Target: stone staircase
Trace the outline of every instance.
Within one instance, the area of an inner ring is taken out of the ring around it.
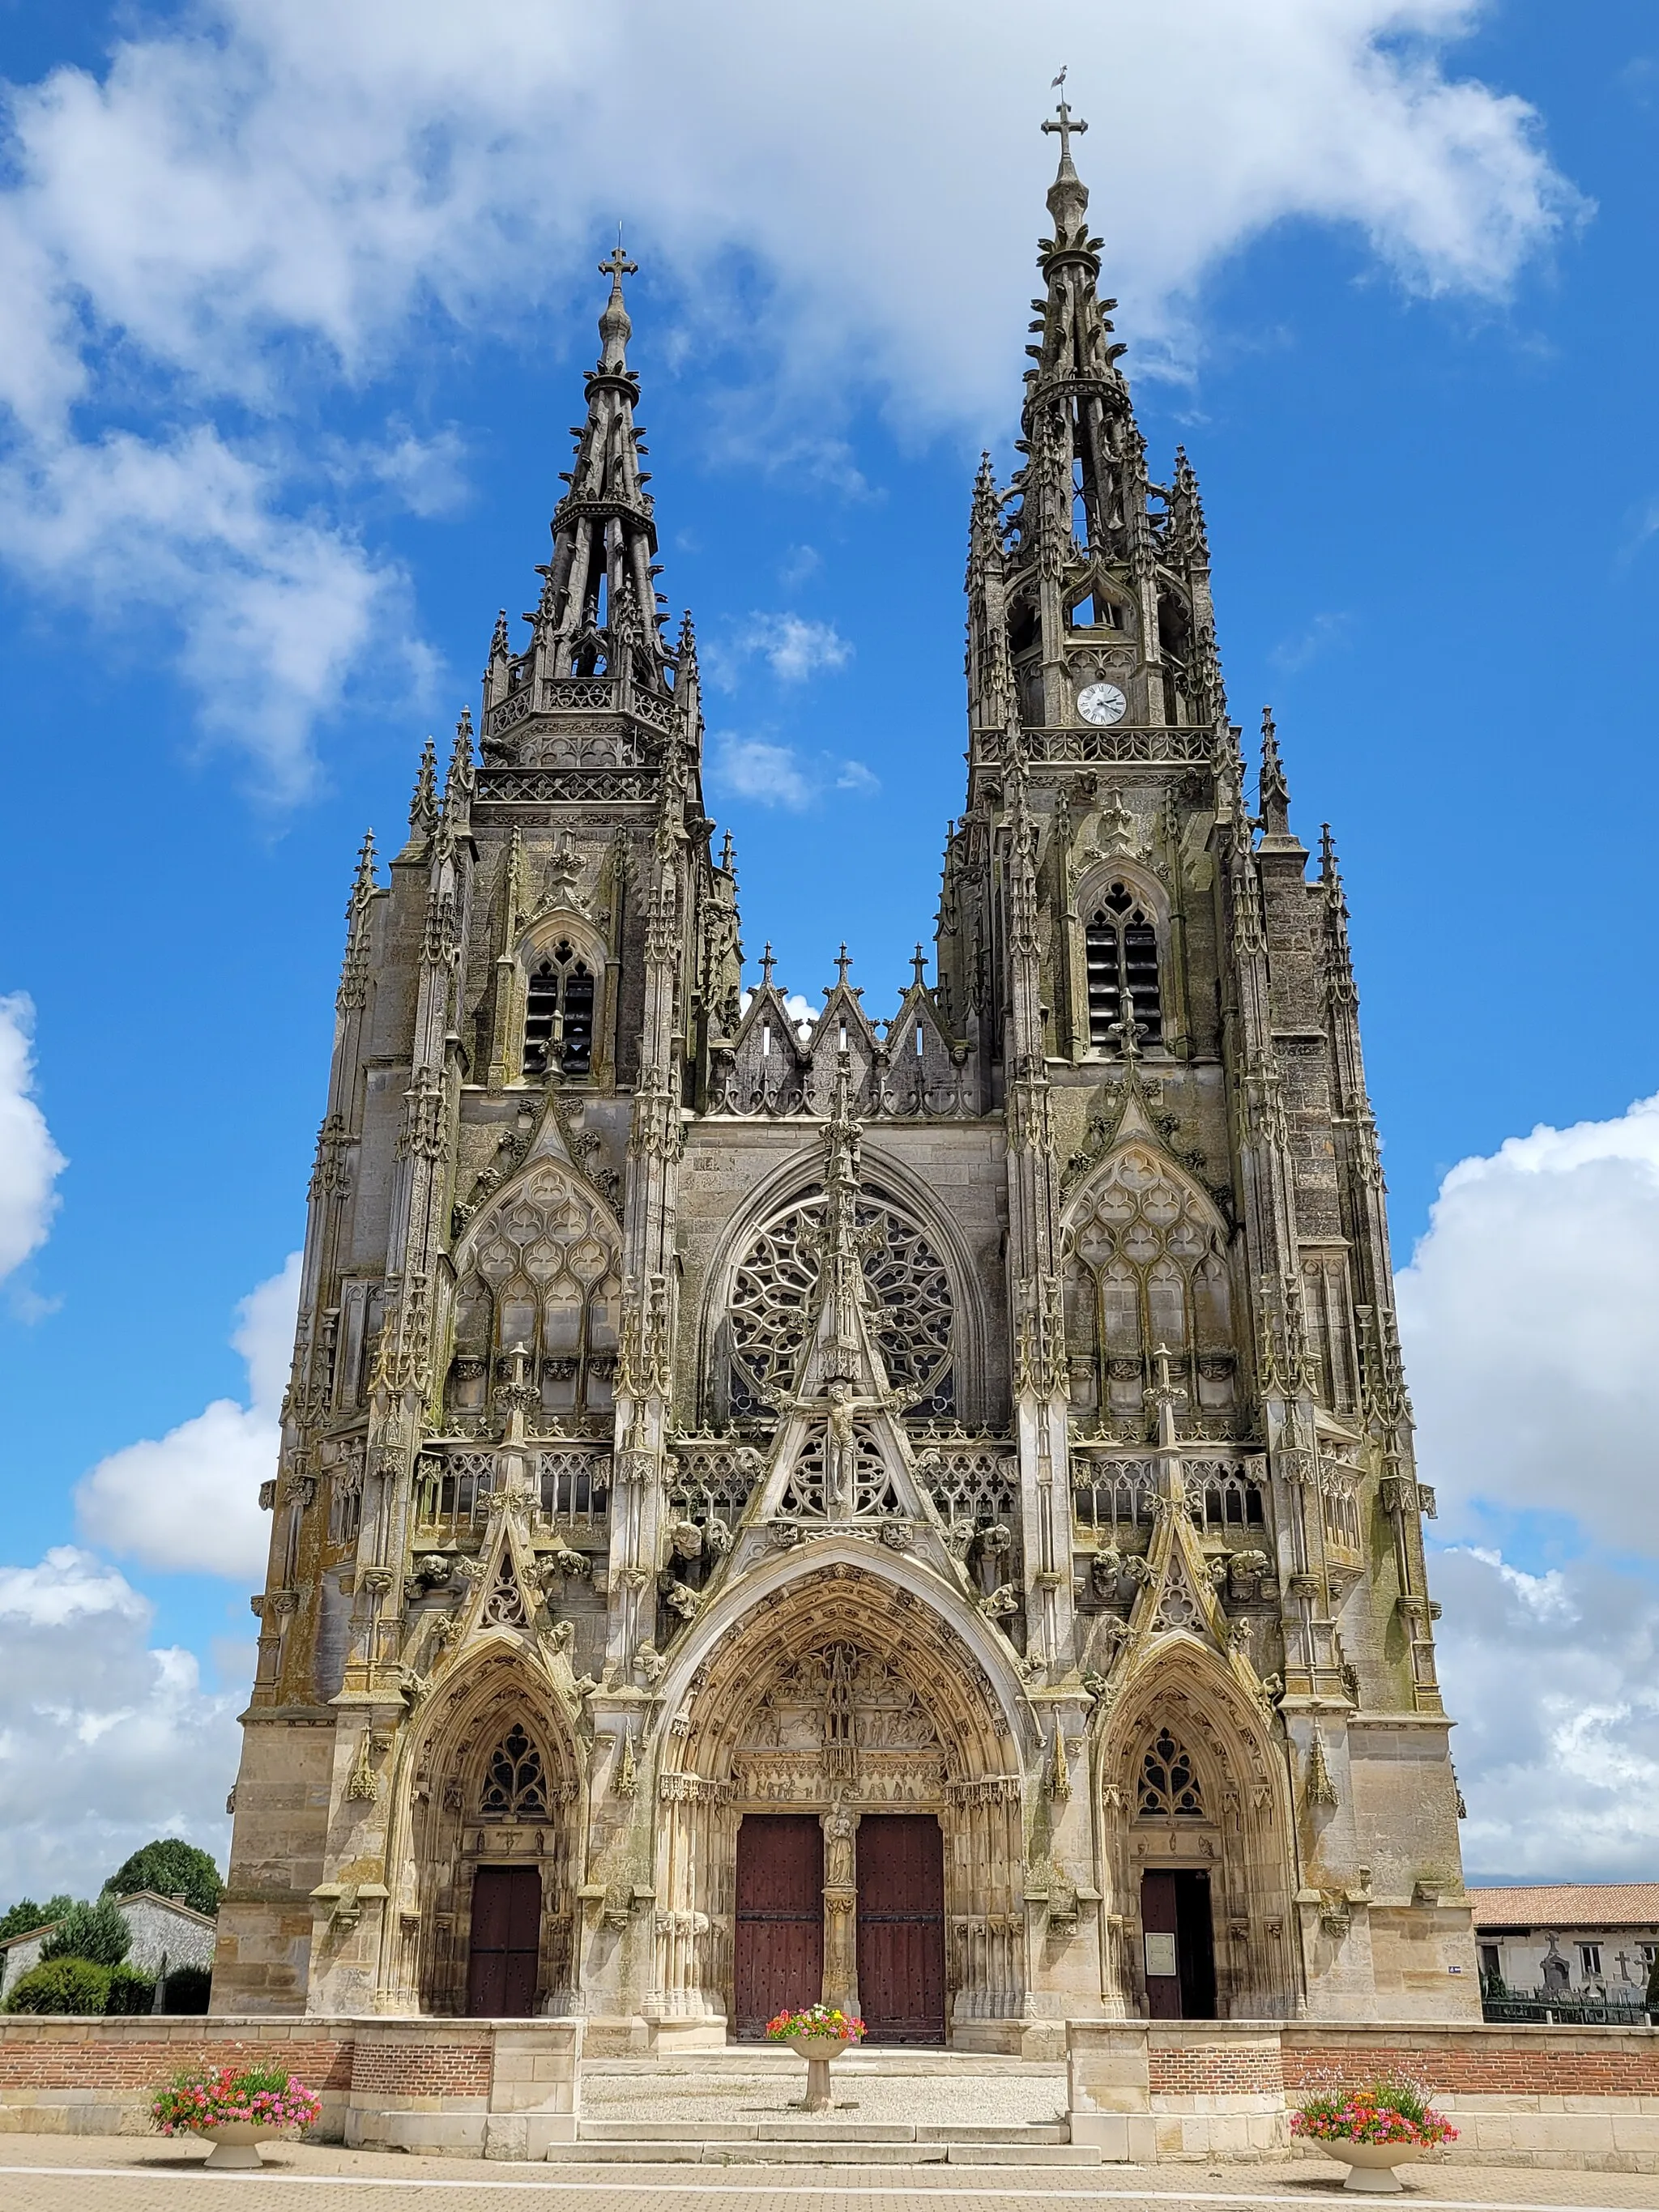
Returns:
[[[548,2159],[564,2163],[673,2163],[905,2166],[921,2164],[1064,2166],[1098,2164],[1099,2149],[1070,2142],[1065,2064],[929,2049],[860,2048],[838,2057],[831,2069],[832,2112],[804,2114],[805,2063],[786,2048],[745,2045],[654,2058],[599,2058],[583,2062],[578,2140],[549,2148]]]

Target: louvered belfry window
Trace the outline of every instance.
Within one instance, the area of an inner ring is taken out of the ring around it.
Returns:
[[[1101,1048],[1119,1041],[1115,1025],[1120,1022],[1122,991],[1129,991],[1142,1046],[1162,1042],[1161,1002],[1157,933],[1152,920],[1130,890],[1121,883],[1114,883],[1087,921],[1085,931],[1090,1039],[1091,1045]]]
[[[563,940],[538,958],[528,978],[525,1034],[524,1067],[526,1074],[544,1074],[552,1067],[568,1076],[586,1075],[591,1067],[595,1007],[595,979],[592,969],[568,940]]]

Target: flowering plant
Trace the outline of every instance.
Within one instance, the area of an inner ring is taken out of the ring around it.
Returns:
[[[1429,2148],[1456,2139],[1458,2131],[1429,2104],[1430,2089],[1408,2076],[1396,2074],[1380,2077],[1357,2087],[1332,2087],[1316,2090],[1290,2118],[1293,2136],[1335,2145],[1346,2142]]]
[[[844,2042],[859,2040],[866,2031],[862,2019],[844,2014],[841,2009],[816,2003],[801,2010],[781,2013],[766,2024],[765,2035],[768,2039],[781,2041],[804,2037]]]
[[[164,2135],[204,2131],[232,2123],[245,2122],[276,2130],[314,2125],[320,2114],[320,2098],[296,2078],[278,2069],[238,2069],[225,2067],[181,2070],[155,2098],[151,2108],[154,2123]]]

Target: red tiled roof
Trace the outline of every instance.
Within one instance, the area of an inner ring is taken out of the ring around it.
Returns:
[[[1576,1928],[1659,1927],[1659,1882],[1620,1884],[1575,1884],[1468,1887],[1476,1932],[1486,1927]]]

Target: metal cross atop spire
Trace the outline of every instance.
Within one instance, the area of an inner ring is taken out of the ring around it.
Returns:
[[[1061,141],[1061,172],[1072,167],[1070,137],[1073,133],[1081,135],[1088,130],[1087,122],[1081,118],[1073,119],[1072,111],[1064,94],[1064,83],[1066,72],[1064,67],[1053,84],[1061,92],[1056,111],[1057,119],[1044,119],[1041,127],[1045,134],[1058,134]]]

